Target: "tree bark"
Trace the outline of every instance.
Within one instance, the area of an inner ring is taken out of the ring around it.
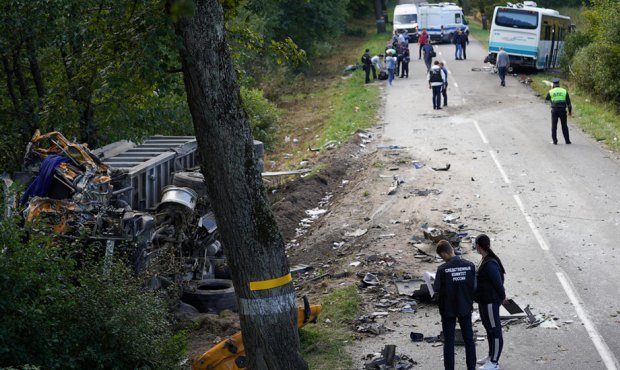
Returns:
[[[205,178],[230,267],[239,305],[241,324],[249,369],[307,369],[307,365],[300,354],[294,289],[291,282],[265,290],[251,290],[250,282],[265,281],[288,275],[289,271],[283,240],[265,194],[254,151],[249,122],[241,106],[239,89],[225,36],[223,8],[219,0],[195,0],[195,15],[178,17],[175,24],[176,33],[182,39],[184,47],[180,52],[188,102],[196,133],[201,158],[205,159],[200,166]],[[168,0],[168,11],[174,8],[175,0]]]
[[[43,79],[42,79],[40,67],[37,58],[36,52],[36,48],[32,39],[28,38],[26,41],[27,52],[30,68],[31,74],[32,74],[39,100],[43,99],[45,95],[45,89]]]
[[[19,116],[20,114],[20,107],[18,99],[16,93],[12,74],[13,73],[10,67],[9,61],[7,57],[3,55],[2,58],[2,62],[6,77],[7,81],[7,89],[10,97],[13,104],[16,115]]]

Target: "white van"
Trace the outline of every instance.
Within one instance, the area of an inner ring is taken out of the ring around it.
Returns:
[[[508,54],[510,59],[510,65],[514,67],[534,68],[540,70],[550,68],[555,68],[559,66],[559,58],[561,54],[565,38],[572,29],[570,17],[560,15],[558,11],[550,9],[540,8],[532,1],[524,1],[523,4],[509,4],[508,6],[496,7],[490,31],[489,42],[489,59],[491,63],[495,63],[497,54],[502,46]]]
[[[418,7],[418,24],[420,31],[426,29],[429,35],[431,41],[438,42],[452,42],[453,36],[459,29],[464,32],[470,32],[463,14],[462,8],[453,3],[442,2],[437,4],[421,3]]]
[[[416,5],[412,4],[402,4],[400,5],[396,5],[394,12],[393,21],[393,32],[396,36],[396,34],[401,33],[405,30],[408,32],[410,41],[417,41],[418,37],[418,13]]]

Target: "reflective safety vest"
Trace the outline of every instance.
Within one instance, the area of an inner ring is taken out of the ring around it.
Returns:
[[[556,87],[549,91],[550,97],[551,102],[555,104],[560,103],[565,103],[566,101],[567,94],[567,90],[563,88],[559,87]]]

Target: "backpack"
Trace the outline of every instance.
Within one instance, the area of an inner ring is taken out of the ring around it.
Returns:
[[[379,80],[386,80],[388,79],[388,75],[387,72],[382,70],[382,71],[379,72],[378,77]]]
[[[437,68],[431,68],[430,72],[430,82],[443,82],[443,79],[441,75],[441,69]]]

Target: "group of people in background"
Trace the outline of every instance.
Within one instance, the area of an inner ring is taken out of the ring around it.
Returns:
[[[388,83],[391,87],[395,77],[408,78],[409,74],[410,53],[409,48],[409,35],[406,31],[395,35],[385,49],[385,54],[379,54],[371,57],[369,49],[367,49],[361,59],[362,65],[365,72],[365,82],[370,84],[370,73],[372,72],[373,79],[388,79]],[[448,105],[447,91],[448,87],[448,71],[443,62],[435,60],[436,54],[427,30],[423,29],[418,38],[419,48],[419,59],[423,58],[427,69],[427,80],[432,91],[432,102],[434,110],[440,110]],[[547,100],[551,100],[552,108],[552,143],[557,145],[557,124],[560,120],[563,135],[566,144],[571,144],[567,125],[566,112],[568,108],[568,116],[573,112],[568,92],[559,86],[559,80],[553,80],[554,88],[547,96]],[[455,46],[455,60],[467,60],[466,50],[470,39],[468,33],[458,29],[452,38]],[[497,53],[495,63],[500,81],[500,86],[506,87],[505,77],[510,67],[510,57],[502,46]],[[383,72],[380,64],[383,57],[387,73]],[[440,103],[443,96],[443,104]]]

